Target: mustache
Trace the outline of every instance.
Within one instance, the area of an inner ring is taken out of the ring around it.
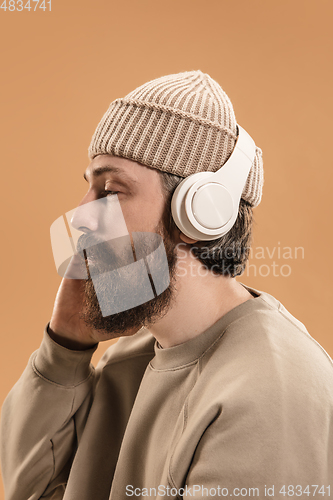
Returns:
[[[130,236],[128,235],[108,240],[104,240],[93,235],[85,234],[81,235],[77,243],[77,251],[85,260],[91,274],[94,275],[114,270],[133,263],[134,261],[133,251]]]
[[[91,247],[95,247],[100,244],[105,243],[103,244],[107,243],[107,241],[90,234],[84,234],[79,237],[79,238],[77,242],[77,252],[83,254],[83,250],[84,251]]]
[[[95,276],[131,265],[136,261],[141,261],[143,258],[148,266],[146,258],[152,259],[150,265],[157,266],[162,269],[168,265],[168,251],[170,248],[165,249],[165,246],[174,248],[172,244],[169,240],[158,233],[150,233],[132,233],[133,243],[129,234],[108,240],[102,239],[95,234],[90,233],[81,235],[77,243],[77,250],[84,259],[88,268],[91,276]],[[133,267],[131,272],[135,274]]]

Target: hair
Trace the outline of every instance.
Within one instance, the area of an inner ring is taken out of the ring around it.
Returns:
[[[191,245],[191,251],[196,258],[207,268],[215,274],[234,277],[243,273],[249,256],[252,234],[253,213],[251,204],[241,198],[237,219],[230,231],[218,239],[196,243]],[[162,185],[166,198],[166,207],[164,215],[164,225],[170,236],[175,231],[176,225],[172,218],[171,209],[171,198],[176,188],[183,178],[167,172],[161,172],[162,181]]]

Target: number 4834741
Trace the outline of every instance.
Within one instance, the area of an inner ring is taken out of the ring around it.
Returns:
[[[46,10],[51,12],[51,0],[30,0],[26,1],[20,0],[3,0],[0,6],[0,9],[7,11],[22,11],[26,10],[31,11],[36,11],[37,9],[41,9],[45,12]]]

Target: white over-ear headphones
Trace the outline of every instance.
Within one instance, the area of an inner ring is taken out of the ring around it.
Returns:
[[[254,141],[245,130],[238,125],[238,138],[233,152],[225,164],[216,172],[202,172],[194,174],[184,179],[177,187],[173,195],[171,203],[172,216],[177,226],[181,232],[190,238],[201,241],[205,241],[217,239],[227,233],[233,226],[237,217],[240,200],[249,172],[254,160],[256,148]]]

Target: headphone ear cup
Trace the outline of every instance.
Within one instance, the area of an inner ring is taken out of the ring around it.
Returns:
[[[210,230],[216,231],[220,233],[225,225],[230,221],[234,213],[234,205],[232,197],[226,187],[219,183],[215,182],[207,182],[203,185],[198,180],[187,193],[185,203],[185,209],[189,219],[193,225],[203,231],[207,232],[207,236]]]
[[[184,179],[177,187],[173,195],[171,202],[171,210],[174,222],[182,233],[191,238],[197,240],[207,240],[206,234],[195,228],[189,218],[185,203],[187,198],[187,194],[191,188],[199,179],[201,180],[208,179],[211,175],[211,173],[201,172],[192,175]]]
[[[216,239],[224,234],[224,227],[232,218],[235,212],[233,200],[228,190],[222,184],[208,181],[212,178],[212,173],[197,173],[185,179],[177,186],[171,202],[172,216],[177,226],[183,234],[193,239],[201,241]]]
[[[237,218],[240,199],[250,170],[254,160],[256,149],[254,141],[244,129],[238,125],[238,137],[234,150],[224,165],[215,172],[202,172],[194,174],[184,179],[177,188],[173,196],[171,204],[172,215],[177,226],[188,237],[196,240],[203,241],[218,239],[231,229]]]

